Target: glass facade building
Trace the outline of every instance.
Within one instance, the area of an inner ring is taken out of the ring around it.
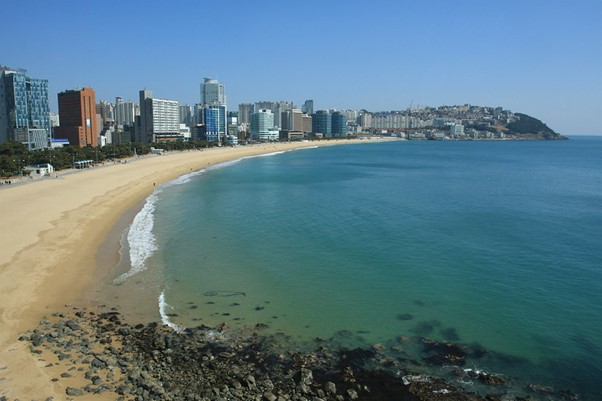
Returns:
[[[226,105],[226,98],[224,85],[218,82],[217,80],[209,78],[204,78],[204,82],[200,85],[201,104],[206,104],[208,105],[217,104]]]
[[[251,139],[261,141],[274,140],[278,140],[278,132],[275,130],[276,134],[274,138],[274,115],[271,110],[266,109],[262,109],[251,115]]]
[[[50,120],[48,80],[31,78],[25,70],[0,67],[0,142],[17,141],[26,144],[30,150],[50,147],[51,128]]]
[[[225,138],[227,134],[227,122],[226,109],[225,105],[214,104],[203,108],[202,110],[203,120],[205,127],[205,140],[210,141],[219,141]]]
[[[342,112],[336,111],[331,114],[331,132],[333,137],[347,137],[347,116]]]
[[[332,117],[330,113],[326,110],[319,110],[312,115],[312,133],[320,133],[324,135],[324,137],[331,137],[332,133]]]

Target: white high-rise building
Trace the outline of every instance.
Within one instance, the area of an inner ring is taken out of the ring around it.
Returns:
[[[226,98],[224,85],[220,83],[216,80],[211,78],[204,78],[204,82],[200,86],[200,94],[201,104],[205,104],[210,105],[214,104],[225,105],[226,103]]]
[[[137,141],[142,142],[153,142],[165,140],[181,138],[180,129],[180,118],[179,105],[178,101],[153,98],[151,90],[144,90],[140,92],[141,115],[140,113],[140,126],[137,133]]]
[[[262,109],[251,115],[251,139],[256,140],[263,141],[278,140],[278,131],[274,129],[274,115],[271,110],[267,109]]]

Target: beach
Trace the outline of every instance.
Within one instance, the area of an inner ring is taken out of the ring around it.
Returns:
[[[581,310],[571,283],[577,283],[584,299],[598,299],[597,281],[566,280],[565,266],[577,272],[591,268],[597,224],[580,225],[571,242],[532,234],[533,225],[554,233],[554,227],[575,227],[573,209],[549,194],[547,165],[557,166],[565,180],[556,179],[555,193],[568,193],[576,181],[583,188],[590,188],[590,171],[598,171],[594,151],[583,157],[589,142],[557,144],[489,143],[432,142],[376,143],[376,139],[267,144],[139,156],[82,170],[60,171],[57,176],[17,181],[0,189],[0,401],[33,400],[178,400],[265,399],[269,401],[431,399],[451,401],[522,399],[538,400],[598,400],[595,309]],[[482,238],[492,226],[499,235],[520,226],[535,247],[532,265],[510,249],[524,250],[523,236],[486,246],[487,263],[473,255],[483,255]],[[137,244],[129,235],[135,232],[143,245],[156,240],[156,251],[133,280],[114,281],[136,267]],[[522,288],[542,284],[539,271],[546,271],[546,286],[572,301],[563,307]],[[362,228],[334,253],[328,240],[349,228]],[[557,322],[572,323],[571,314],[587,317],[578,334],[558,328]],[[520,195],[511,215],[498,185]],[[154,228],[138,230],[139,219],[152,205]],[[476,230],[472,217],[479,209],[504,211],[501,215],[492,212]],[[580,155],[566,170],[555,162],[558,153]],[[532,173],[502,182],[515,165]],[[492,158],[479,171],[466,175],[486,152]],[[599,208],[576,204],[577,209],[599,220]],[[246,245],[260,231],[268,248]],[[471,240],[456,250],[449,233]],[[358,144],[279,154],[291,150],[349,143]],[[541,198],[554,212],[554,220],[541,213]],[[252,211],[237,207],[258,201],[265,207]],[[558,340],[546,348],[543,333],[554,334]],[[548,241],[567,246],[551,254]],[[163,263],[168,261],[170,276],[163,276]],[[382,208],[374,208],[368,201],[377,198]],[[515,273],[532,271],[533,280]],[[509,147],[521,163],[507,157]],[[526,301],[540,309],[521,309]],[[545,164],[531,155],[546,154]],[[510,277],[493,279],[498,270]],[[471,295],[459,302],[451,297]]]
[[[115,225],[125,213],[147,197],[156,186],[190,172],[199,170],[218,163],[255,155],[292,150],[298,148],[330,145],[355,141],[325,141],[265,144],[242,147],[213,148],[200,151],[170,152],[164,155],[151,155],[70,173],[61,171],[56,178],[43,178],[30,183],[3,188],[0,192],[0,231],[2,235],[0,253],[0,395],[12,399],[45,399],[49,397],[64,399],[65,389],[63,384],[51,382],[45,361],[37,359],[29,350],[26,344],[17,340],[20,334],[33,327],[43,318],[72,304],[84,308],[89,305],[81,305],[82,300],[91,298],[89,292],[110,266],[97,266],[98,251]],[[118,254],[104,256],[116,261]]]

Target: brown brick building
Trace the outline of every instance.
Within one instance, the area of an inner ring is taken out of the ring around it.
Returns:
[[[83,88],[80,90],[70,90],[62,92],[58,94],[58,102],[60,126],[56,127],[54,133],[54,138],[61,138],[69,140],[70,145],[74,146],[83,147],[89,146],[94,147],[98,146],[98,134],[96,109],[95,92],[92,88]]]

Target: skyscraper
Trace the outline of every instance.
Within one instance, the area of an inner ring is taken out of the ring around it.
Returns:
[[[98,130],[96,109],[95,92],[92,88],[83,88],[80,90],[68,90],[58,94],[58,101],[60,125],[54,129],[55,138],[61,138],[69,140],[70,145],[74,146],[83,147],[90,146],[94,147],[98,146],[98,138],[99,134]]]
[[[253,103],[242,103],[244,104],[239,104],[239,108],[238,121],[239,124],[250,124],[250,117],[254,112],[255,108]]]
[[[227,134],[227,113],[226,98],[224,86],[216,80],[211,78],[204,78],[204,82],[200,85],[201,105],[201,116],[202,122],[205,126],[205,132],[206,140],[214,140],[221,141]]]
[[[331,114],[331,132],[333,137],[343,137],[347,136],[347,118],[344,112],[336,111]]]
[[[180,105],[179,108],[180,123],[185,125],[189,127],[192,125],[192,109],[190,105]]]
[[[26,144],[30,150],[50,147],[50,136],[51,130],[49,114],[48,87],[48,80],[31,78],[25,70],[0,66],[0,143],[11,141],[16,141]]]
[[[131,101],[126,102],[120,97],[116,97],[114,112],[115,124],[118,126],[132,126],[135,121],[135,117],[140,114],[138,104]]]
[[[215,104],[226,105],[226,98],[224,85],[220,83],[216,80],[211,78],[204,78],[204,82],[200,86],[200,92],[201,104],[205,104],[210,105]]]
[[[331,133],[332,125],[332,117],[330,113],[326,110],[318,110],[312,116],[312,131],[315,135],[315,133],[319,133],[324,135],[324,137],[331,137],[332,131]]]
[[[313,100],[306,100],[303,105],[302,108],[302,112],[305,114],[309,114],[309,115],[313,114],[313,109],[314,107]]]

